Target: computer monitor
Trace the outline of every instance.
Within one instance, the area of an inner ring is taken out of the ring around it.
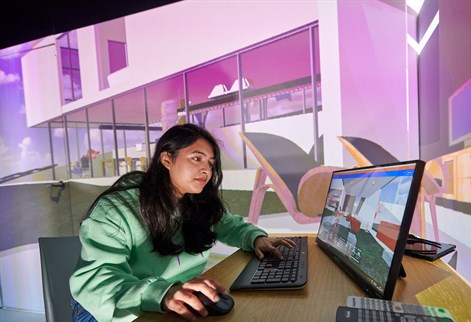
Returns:
[[[372,297],[391,300],[397,279],[403,269],[401,264],[406,244],[425,165],[424,161],[417,160],[405,162],[349,169],[333,172],[316,241],[319,247],[323,250]]]

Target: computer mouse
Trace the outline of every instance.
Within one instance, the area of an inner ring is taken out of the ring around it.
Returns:
[[[218,302],[214,302],[201,292],[198,291],[193,293],[202,303],[208,311],[208,316],[212,316],[223,315],[229,313],[232,309],[234,305],[234,300],[230,295],[218,293],[220,299]],[[194,309],[190,306],[186,304],[187,308],[193,313],[197,316],[200,316],[199,312]]]

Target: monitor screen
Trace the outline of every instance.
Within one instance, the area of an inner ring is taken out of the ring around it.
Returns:
[[[319,246],[371,296],[391,300],[395,285],[402,268],[402,259],[415,207],[425,163],[421,161],[410,161],[398,163],[342,170],[333,172],[316,241]]]

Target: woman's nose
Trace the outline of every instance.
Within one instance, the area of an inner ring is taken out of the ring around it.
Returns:
[[[201,170],[206,173],[209,173],[211,170],[211,164],[208,163],[208,164],[203,163],[202,169]]]

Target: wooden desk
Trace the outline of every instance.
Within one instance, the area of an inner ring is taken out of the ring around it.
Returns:
[[[235,302],[234,308],[228,315],[220,317],[209,317],[201,321],[303,321],[334,321],[337,307],[345,304],[348,295],[366,296],[364,292],[315,244],[315,238],[310,236],[309,243],[308,283],[304,289],[289,291],[235,291],[230,293]],[[441,260],[430,262],[405,256],[402,261],[408,277],[397,282],[393,300],[419,304],[445,307],[449,309],[456,321],[471,321],[471,285],[446,263]],[[239,250],[208,271],[204,275],[219,281],[228,289],[250,259],[251,254]],[[167,321],[185,321],[175,314],[146,313],[134,322]]]

